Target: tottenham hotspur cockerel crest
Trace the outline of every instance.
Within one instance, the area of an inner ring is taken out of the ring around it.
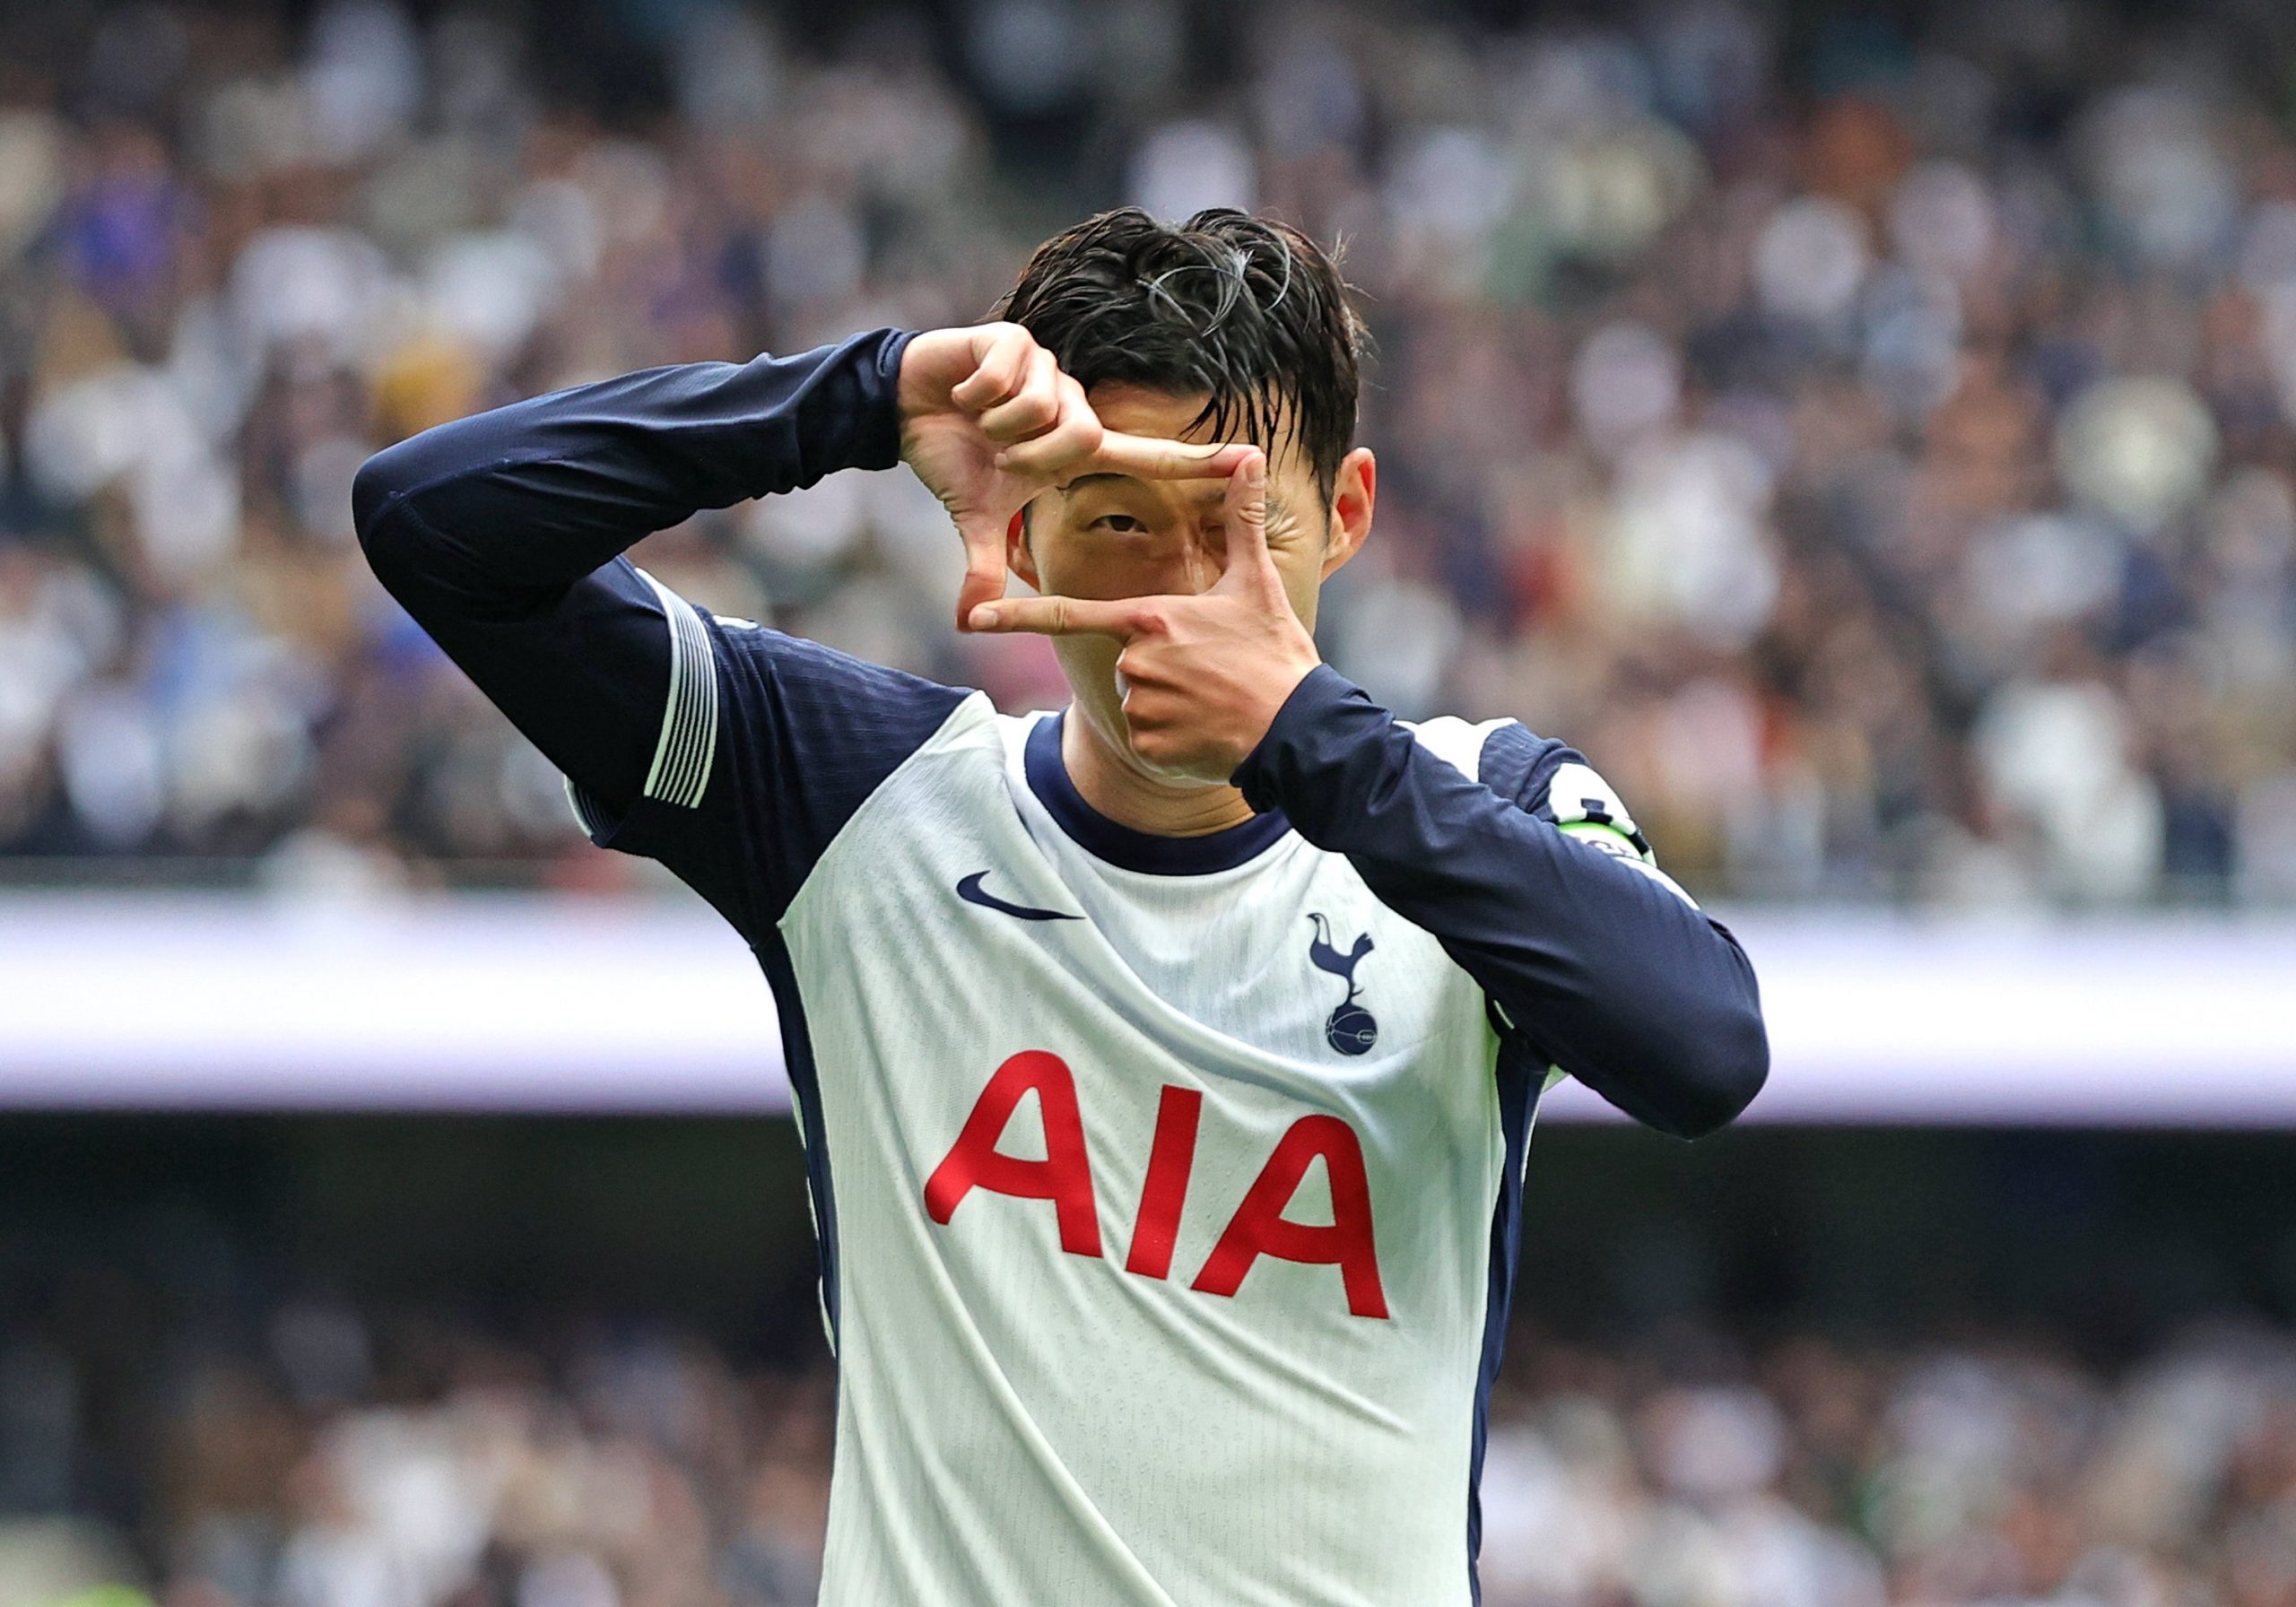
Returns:
[[[1361,991],[1354,978],[1355,970],[1376,945],[1368,931],[1357,937],[1349,951],[1342,954],[1333,943],[1331,925],[1321,913],[1311,913],[1309,917],[1318,934],[1309,947],[1309,960],[1318,969],[1339,977],[1347,986],[1346,995],[1327,1018],[1325,1028],[1327,1043],[1336,1051],[1346,1055],[1360,1055],[1372,1049],[1378,1039],[1378,1023],[1370,1012],[1356,1003]]]

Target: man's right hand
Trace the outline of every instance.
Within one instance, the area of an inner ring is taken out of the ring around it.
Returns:
[[[920,333],[904,348],[899,381],[902,458],[949,510],[965,548],[967,564],[955,613],[960,629],[967,629],[973,608],[1004,594],[1007,534],[1013,519],[1033,496],[1088,469],[1155,478],[1213,478],[1228,474],[1247,447],[1127,436],[1104,430],[1077,381],[1061,370],[1053,354],[1017,324],[1000,323]]]

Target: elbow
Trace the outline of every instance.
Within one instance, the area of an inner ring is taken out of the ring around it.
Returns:
[[[1709,922],[1718,943],[1718,966],[1707,971],[1699,1007],[1683,1012],[1691,1028],[1677,1047],[1684,1094],[1676,1121],[1666,1129],[1687,1141],[1707,1136],[1735,1121],[1752,1103],[1766,1083],[1770,1068],[1770,1049],[1757,979],[1752,966],[1734,934],[1718,922]]]
[[[1760,1093],[1769,1077],[1770,1049],[1755,972],[1735,936],[1711,918],[1692,915],[1694,924],[1668,927],[1661,940],[1616,944],[1582,966],[1586,984],[1571,992],[1580,1008],[1553,1047],[1566,1055],[1556,1062],[1645,1126],[1676,1138],[1695,1141],[1735,1122]],[[1526,1003],[1523,1019],[1538,1020],[1536,1006]]]
[[[352,481],[351,499],[354,529],[363,550],[372,558],[378,538],[388,522],[386,517],[402,492],[405,482],[399,466],[404,456],[402,444],[370,456],[357,472]]]
[[[418,520],[401,516],[407,509],[407,499],[419,484],[415,450],[420,436],[382,450],[368,458],[353,477],[351,499],[354,534],[371,570],[396,594],[395,578],[420,567],[418,547],[423,538],[423,527]]]
[[[1767,1081],[1770,1059],[1766,1029],[1749,970],[1738,986],[1722,989],[1644,995],[1631,1012],[1610,1013],[1599,1030],[1581,1038],[1576,1056],[1558,1063],[1643,1125],[1676,1139],[1697,1140],[1727,1126],[1749,1107]]]
[[[1684,1045],[1680,1053],[1681,1096],[1662,1128],[1677,1137],[1691,1141],[1709,1135],[1734,1122],[1752,1102],[1767,1081],[1770,1063],[1766,1029],[1759,1004],[1749,987],[1744,996],[1717,1011],[1705,1024],[1695,1045]]]

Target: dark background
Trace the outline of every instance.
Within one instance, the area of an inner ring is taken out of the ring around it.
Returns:
[[[1983,1325],[2060,1329],[2088,1358],[2115,1366],[2191,1316],[2233,1308],[2283,1322],[2296,1313],[2296,1139],[2268,1133],[1756,1127],[1728,1131],[1692,1148],[1623,1125],[1550,1125],[1535,1135],[1528,1176],[1519,1314],[1527,1328],[1586,1339],[1626,1342],[1683,1323],[1772,1333],[1810,1326],[1853,1338],[1946,1336]],[[781,1119],[16,1115],[0,1123],[0,1301],[22,1302],[25,1285],[96,1271],[146,1278],[183,1253],[223,1256],[275,1290],[330,1283],[365,1301],[457,1307],[514,1327],[529,1307],[611,1316],[673,1309],[745,1360],[802,1368],[824,1359],[813,1308],[813,1260],[796,1133]]]

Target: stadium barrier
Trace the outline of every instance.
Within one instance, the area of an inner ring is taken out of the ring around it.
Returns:
[[[64,1108],[779,1112],[788,1106],[767,986],[741,941],[705,909],[666,901],[476,894],[309,904],[244,895],[12,893],[0,901],[0,1107]],[[1719,911],[1756,960],[1770,1027],[1774,1073],[1752,1117],[1787,1122],[2279,1125],[2296,1119],[2296,918],[2214,912],[2046,918],[1743,908]],[[1566,1084],[1549,1099],[1548,1120],[1587,1119],[1605,1113],[1585,1090]]]

